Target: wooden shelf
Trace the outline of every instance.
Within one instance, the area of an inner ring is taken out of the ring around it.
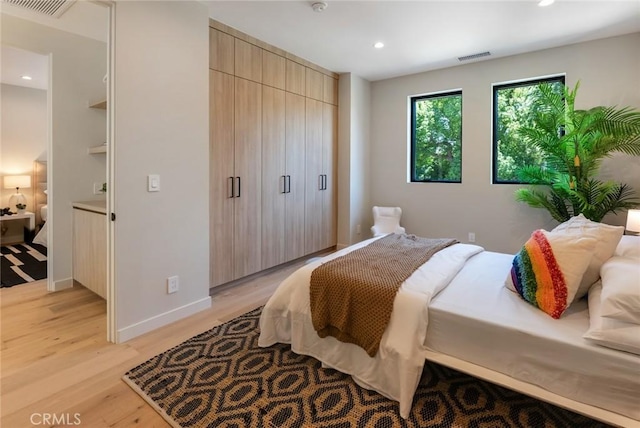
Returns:
[[[90,154],[102,154],[107,152],[107,145],[105,144],[100,144],[102,145],[95,146],[88,148],[87,152]]]
[[[106,109],[107,107],[107,102],[106,100],[103,100],[99,101],[89,105],[90,108],[107,110]]]

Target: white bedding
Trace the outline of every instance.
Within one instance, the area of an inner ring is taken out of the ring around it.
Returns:
[[[46,247],[48,246],[48,240],[47,236],[48,232],[48,222],[45,222],[44,224],[38,233],[34,238],[32,242],[38,244],[42,245]]]
[[[535,385],[562,396],[640,420],[640,356],[613,350],[589,343],[581,337],[589,327],[589,313],[585,299],[573,303],[561,319],[555,320],[528,304],[502,285],[510,268],[513,255],[484,252],[472,258],[452,281],[449,286],[432,301],[429,311],[429,324],[426,343],[429,349],[458,358]]]
[[[38,233],[34,238],[32,242],[38,244],[42,245],[46,247],[48,244],[47,240],[48,226],[47,217],[48,219],[48,207],[49,206],[45,205],[41,207],[41,218],[44,223]]]
[[[417,385],[421,376],[424,363],[424,345],[428,323],[428,304],[454,278],[468,258],[484,250],[476,245],[457,244],[438,252],[403,283],[396,297],[390,323],[382,338],[379,351],[374,358],[369,357],[363,349],[355,345],[339,342],[334,337],[320,338],[314,330],[311,320],[309,300],[309,284],[312,271],[322,263],[368,244],[377,238],[373,238],[347,248],[301,268],[284,281],[265,305],[261,316],[259,346],[266,347],[278,343],[290,343],[294,352],[315,357],[326,367],[330,367],[351,375],[356,382],[365,388],[374,390],[400,403],[400,413],[403,418],[408,417]]]

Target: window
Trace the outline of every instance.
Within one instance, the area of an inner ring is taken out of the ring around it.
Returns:
[[[517,170],[523,166],[541,164],[543,159],[538,149],[527,145],[518,135],[519,128],[533,126],[533,116],[532,101],[539,92],[541,84],[551,84],[554,89],[562,93],[565,80],[563,75],[556,77],[532,80],[522,82],[499,85],[494,85],[493,90],[493,183],[510,183],[527,184],[519,180],[517,176]]]
[[[411,171],[410,178],[412,182],[461,182],[462,108],[462,91],[451,92],[411,97]]]

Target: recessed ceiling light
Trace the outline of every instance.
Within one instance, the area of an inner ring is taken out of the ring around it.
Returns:
[[[32,80],[32,77],[27,75],[23,75],[20,77],[24,80]]]
[[[555,0],[541,0],[538,4],[538,6],[543,7],[548,6],[554,3]]]
[[[384,47],[384,43],[380,42],[376,42],[373,46],[378,49],[380,49]]]

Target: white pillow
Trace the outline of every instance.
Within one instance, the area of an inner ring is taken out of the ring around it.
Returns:
[[[601,303],[602,283],[598,282],[591,287],[588,296],[590,326],[589,330],[582,337],[593,342],[599,345],[640,355],[640,325],[625,322],[603,317],[601,315]]]
[[[640,236],[623,235],[614,252],[614,256],[620,256],[640,260]]]
[[[555,231],[549,232],[541,229],[533,232],[530,238],[515,256],[512,263],[512,268],[505,282],[507,288],[518,293],[524,300],[556,319],[560,318],[563,312],[567,309],[574,299],[584,273],[591,260],[593,252],[597,243],[595,238],[590,236],[580,236],[562,231]]]
[[[612,256],[624,232],[624,226],[613,226],[591,221],[581,213],[556,227],[553,231],[562,231],[579,236],[591,236],[596,238],[598,242],[588,267],[583,277],[575,297],[577,299],[581,298],[586,295],[590,287],[600,278],[600,269],[603,263]]]
[[[604,263],[601,269],[602,292],[601,297],[601,315],[605,317],[636,324],[640,324],[640,262],[634,259],[618,256],[614,256]]]

